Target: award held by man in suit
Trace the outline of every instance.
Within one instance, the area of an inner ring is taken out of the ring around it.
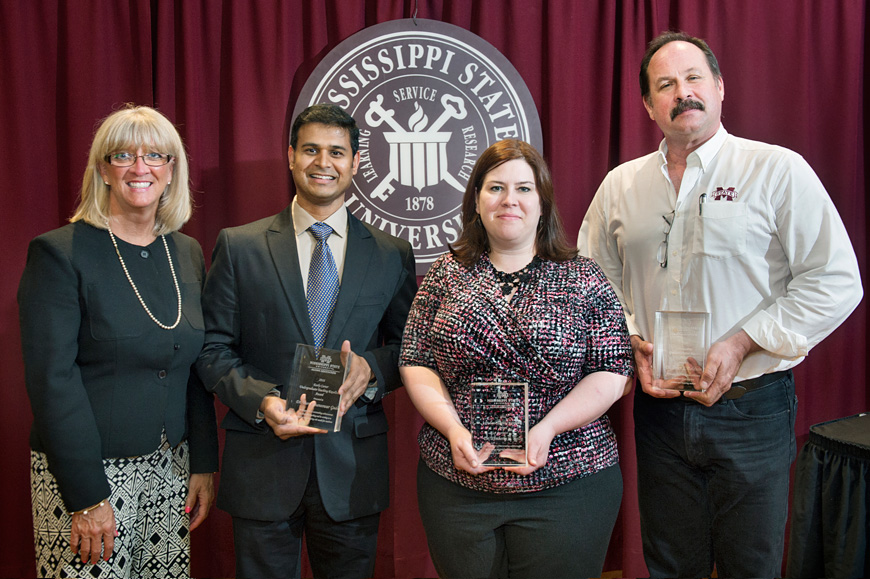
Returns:
[[[339,411],[342,397],[339,390],[349,372],[353,358],[353,352],[345,352],[322,348],[318,349],[313,346],[297,344],[294,367],[287,395],[287,410],[298,408],[302,404],[313,405],[309,426],[333,432],[340,432],[342,415]]]

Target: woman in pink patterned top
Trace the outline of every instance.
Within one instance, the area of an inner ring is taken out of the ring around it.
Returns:
[[[441,577],[599,577],[621,500],[622,484],[615,437],[605,411],[630,389],[631,350],[623,312],[614,292],[597,265],[569,245],[555,206],[552,182],[546,163],[535,149],[522,141],[506,140],[494,144],[481,155],[469,179],[462,206],[463,232],[449,253],[436,260],[415,298],[405,330],[400,361],[402,377],[411,399],[426,421],[420,434],[421,461],[418,471],[418,499],[433,561]],[[528,417],[527,456],[520,451],[502,451],[498,457],[517,460],[514,465],[490,466],[492,445],[473,442],[469,424],[486,421],[488,411],[470,405],[474,382],[528,382]]]

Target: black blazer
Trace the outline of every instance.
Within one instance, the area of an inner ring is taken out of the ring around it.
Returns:
[[[148,455],[158,449],[163,429],[173,447],[189,435],[191,472],[217,471],[217,433],[213,398],[190,371],[203,343],[204,331],[200,300],[204,271],[203,251],[195,240],[178,232],[166,236],[182,295],[182,320],[174,330],[162,330],[146,315],[124,273],[107,231],[78,221],[35,238],[29,246],[26,266],[19,285],[18,298],[26,383],[34,416],[30,440],[32,449],[45,453],[67,508],[72,512],[90,506],[109,496],[110,490],[102,464],[102,458]],[[161,238],[145,248],[117,240],[129,272],[150,310],[162,322],[170,326],[177,314],[177,296]]]
[[[232,515],[257,520],[280,520],[288,518],[299,505],[308,480],[312,457],[316,455],[319,488],[327,513],[338,522],[379,512],[389,506],[386,420],[381,402],[383,395],[401,385],[397,364],[403,328],[416,288],[415,261],[409,244],[349,216],[348,241],[340,290],[324,347],[339,350],[343,340],[348,339],[354,352],[363,355],[377,376],[379,390],[372,403],[357,402],[343,418],[341,431],[280,440],[265,422],[256,422],[257,411],[265,395],[274,388],[281,388],[290,379],[297,343],[314,344],[301,276],[290,206],[282,213],[244,226],[222,230],[218,237],[203,296],[207,340],[197,366],[206,388],[214,392],[230,409],[221,425],[227,431],[217,505]]]

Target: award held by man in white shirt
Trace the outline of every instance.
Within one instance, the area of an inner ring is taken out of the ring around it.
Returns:
[[[660,388],[684,391],[698,391],[706,356],[711,344],[711,314],[707,312],[681,311],[665,311],[655,312],[653,366],[653,385]]]
[[[528,382],[476,382],[471,384],[471,423],[469,427],[474,448],[479,451],[485,447],[491,446],[490,455],[481,463],[485,466],[527,466],[528,410]]]
[[[344,381],[351,366],[353,354],[324,348],[317,349],[313,346],[298,343],[296,351],[293,371],[287,393],[287,410],[295,410],[299,408],[301,398],[304,394],[306,403],[315,403],[308,426],[334,432],[340,431],[342,417],[339,413],[341,398],[338,391]]]

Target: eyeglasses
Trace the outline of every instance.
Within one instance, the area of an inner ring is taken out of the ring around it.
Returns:
[[[159,167],[167,164],[173,159],[173,155],[152,152],[141,155],[137,155],[127,152],[120,152],[108,155],[104,158],[106,162],[114,166],[123,167],[128,167],[134,165],[140,156],[146,165],[153,167]]]
[[[661,268],[666,268],[668,264],[668,253],[669,235],[675,215],[675,210],[662,217],[664,221],[663,229],[664,239],[658,248],[657,258]]]

